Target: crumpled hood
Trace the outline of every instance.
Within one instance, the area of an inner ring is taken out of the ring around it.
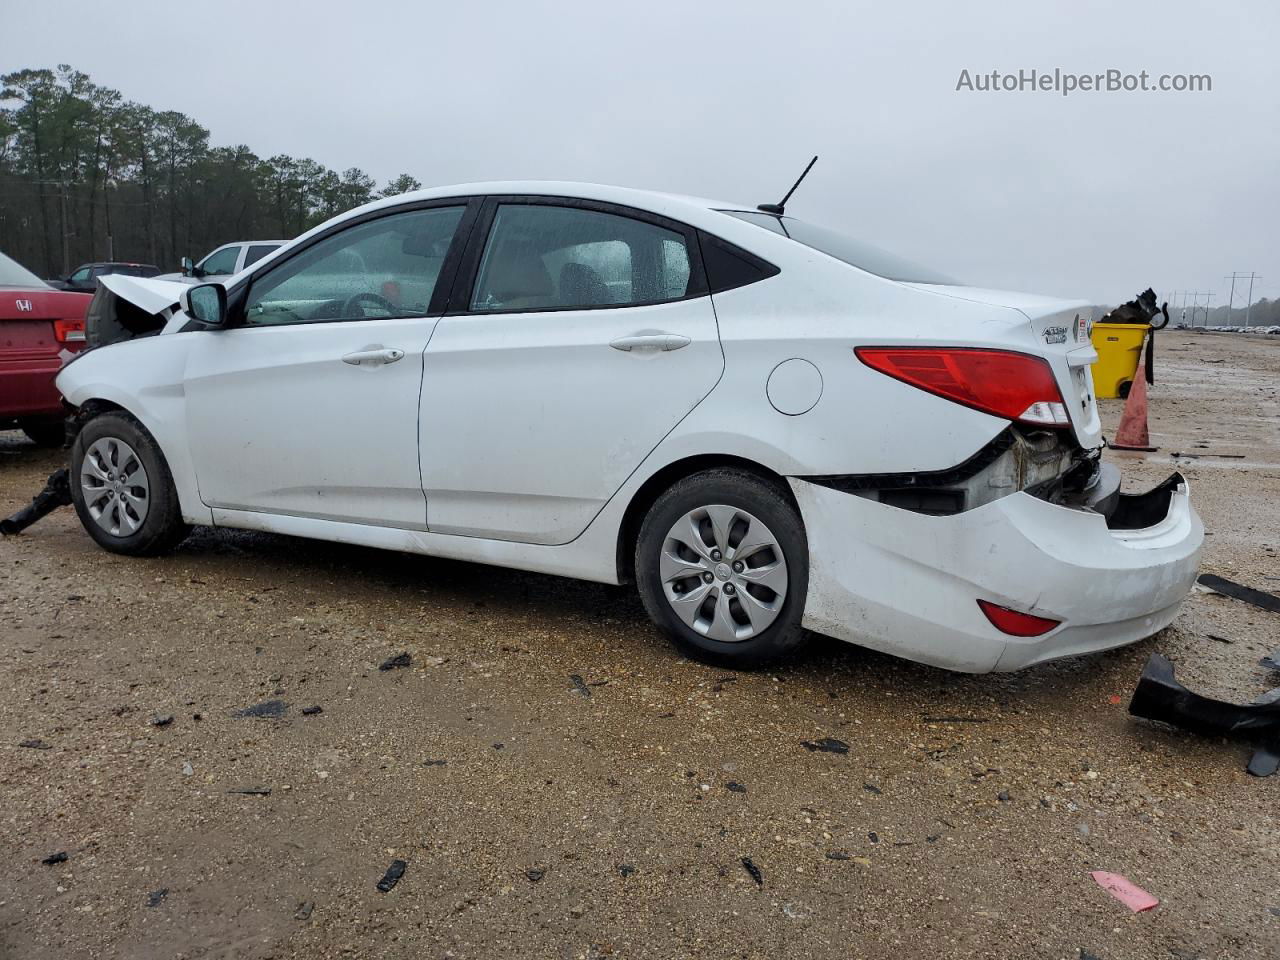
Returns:
[[[178,305],[183,292],[189,288],[188,284],[154,278],[140,278],[117,274],[100,277],[100,283],[113,293],[151,314],[159,314]]]

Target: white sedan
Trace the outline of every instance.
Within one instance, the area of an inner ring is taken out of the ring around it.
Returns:
[[[1090,374],[1089,303],[968,287],[835,232],[768,210],[598,185],[516,182],[431,189],[376,202],[334,218],[222,283],[193,286],[127,277],[105,278],[110,291],[164,320],[160,334],[90,350],[63,369],[57,383],[83,424],[72,450],[73,501],[86,530],[105,549],[151,555],[177,545],[192,524],[254,529],[513,567],[609,583],[635,582],[651,618],[688,655],[729,665],[759,665],[792,651],[810,630],[961,672],[1009,670],[1049,659],[1131,643],[1168,625],[1195,579],[1203,532],[1180,475],[1141,495],[1120,494],[1118,472],[1099,461],[1103,440]]]

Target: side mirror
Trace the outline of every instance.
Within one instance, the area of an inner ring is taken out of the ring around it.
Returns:
[[[227,317],[227,300],[226,289],[221,284],[211,283],[192,287],[183,293],[183,308],[191,317],[210,327],[223,327]]]
[[[188,256],[184,256],[180,261],[181,271],[183,276],[193,276],[194,267],[192,259]]]

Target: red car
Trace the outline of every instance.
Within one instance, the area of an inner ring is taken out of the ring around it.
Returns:
[[[63,441],[65,412],[54,379],[66,361],[84,346],[86,312],[92,297],[86,293],[58,291],[0,252],[0,430],[18,426],[35,443],[46,446],[59,446]]]

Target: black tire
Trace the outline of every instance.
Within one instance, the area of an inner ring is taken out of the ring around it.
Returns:
[[[172,475],[156,441],[137,420],[123,411],[111,411],[95,417],[85,424],[72,444],[70,486],[73,504],[84,528],[99,545],[112,552],[134,556],[150,556],[167,552],[179,544],[191,530],[183,520]],[[81,479],[86,455],[96,442],[105,439],[121,441],[133,450],[146,473],[149,487],[147,510],[138,529],[128,534],[114,534],[100,526],[87,503]]]
[[[48,448],[58,448],[64,445],[66,437],[65,421],[60,420],[32,420],[22,421],[19,425],[25,435],[39,447]]]
[[[635,573],[638,591],[649,616],[681,653],[695,660],[727,668],[750,669],[773,663],[797,651],[809,636],[801,624],[808,579],[807,541],[801,518],[785,487],[741,469],[719,468],[684,478],[658,497],[644,518],[635,547]],[[669,530],[687,514],[715,504],[743,510],[764,524],[781,550],[786,567],[787,581],[782,605],[772,622],[748,639],[727,642],[710,638],[686,623],[674,610],[661,577],[661,559]]]

